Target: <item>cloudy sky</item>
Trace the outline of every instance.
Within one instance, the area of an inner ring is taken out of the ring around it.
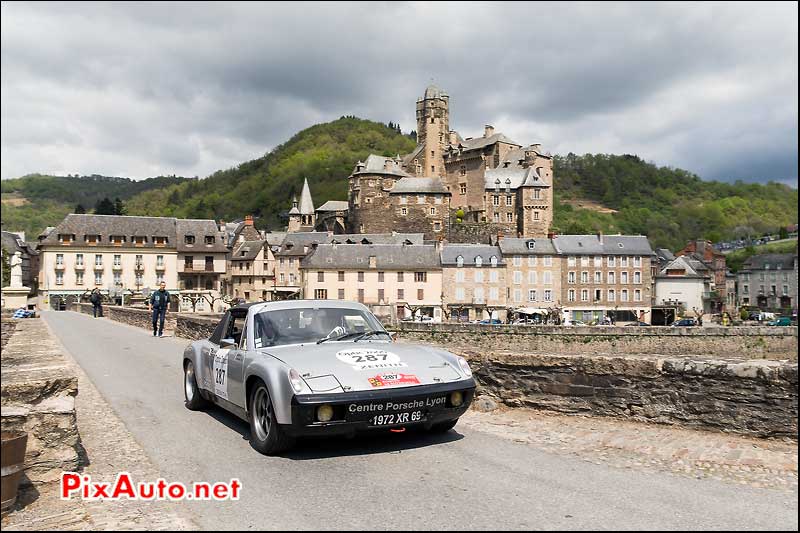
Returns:
[[[177,4],[102,4],[2,2],[2,179],[33,172],[99,174],[144,178],[165,173],[201,177],[262,155],[303,128],[350,114],[379,121],[398,121],[405,132],[414,128],[414,103],[432,79],[451,95],[451,126],[465,136],[479,136],[487,123],[521,143],[540,142],[553,153],[635,153],[658,164],[682,167],[710,180],[783,181],[798,186],[798,3],[623,4],[599,3],[391,3],[325,4],[309,3]]]

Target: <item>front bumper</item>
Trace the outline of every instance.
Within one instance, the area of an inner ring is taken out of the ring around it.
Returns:
[[[379,431],[403,427],[428,429],[433,425],[457,419],[467,411],[473,399],[476,385],[473,378],[456,382],[381,390],[343,393],[297,395],[292,398],[292,425],[282,425],[282,429],[290,436],[301,437],[307,436],[352,435],[363,432]],[[421,421],[374,426],[371,420],[374,415],[391,413],[408,412],[412,410],[423,411],[424,417]],[[326,404],[332,406],[337,416],[329,422],[320,422],[316,420],[316,408]],[[451,406],[449,400],[450,393],[460,390],[463,394],[463,403],[457,407]]]

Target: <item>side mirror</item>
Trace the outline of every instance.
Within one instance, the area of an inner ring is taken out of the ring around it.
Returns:
[[[235,348],[236,346],[235,340],[232,338],[224,338],[226,339],[221,339],[220,343],[220,347],[223,348]]]

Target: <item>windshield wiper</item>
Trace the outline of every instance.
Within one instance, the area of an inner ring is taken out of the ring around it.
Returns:
[[[319,344],[326,341],[332,340],[336,341],[343,340],[347,338],[350,338],[355,336],[362,335],[362,333],[356,332],[347,333],[336,337],[325,337],[316,341],[318,345]]]
[[[388,336],[391,337],[391,336],[388,332],[381,330],[371,330],[373,331],[369,331],[359,334],[355,339],[354,337],[353,342],[356,342],[368,336],[371,336],[377,334],[383,334]]]

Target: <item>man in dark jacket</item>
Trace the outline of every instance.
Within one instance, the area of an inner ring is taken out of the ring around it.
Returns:
[[[166,284],[162,280],[158,290],[152,293],[149,302],[149,308],[152,312],[153,334],[155,336],[163,337],[163,330],[165,318],[170,301],[170,294],[166,289]]]
[[[98,316],[103,317],[102,302],[102,295],[96,287],[92,292],[89,299],[92,304],[93,308],[93,317],[97,318]]]

